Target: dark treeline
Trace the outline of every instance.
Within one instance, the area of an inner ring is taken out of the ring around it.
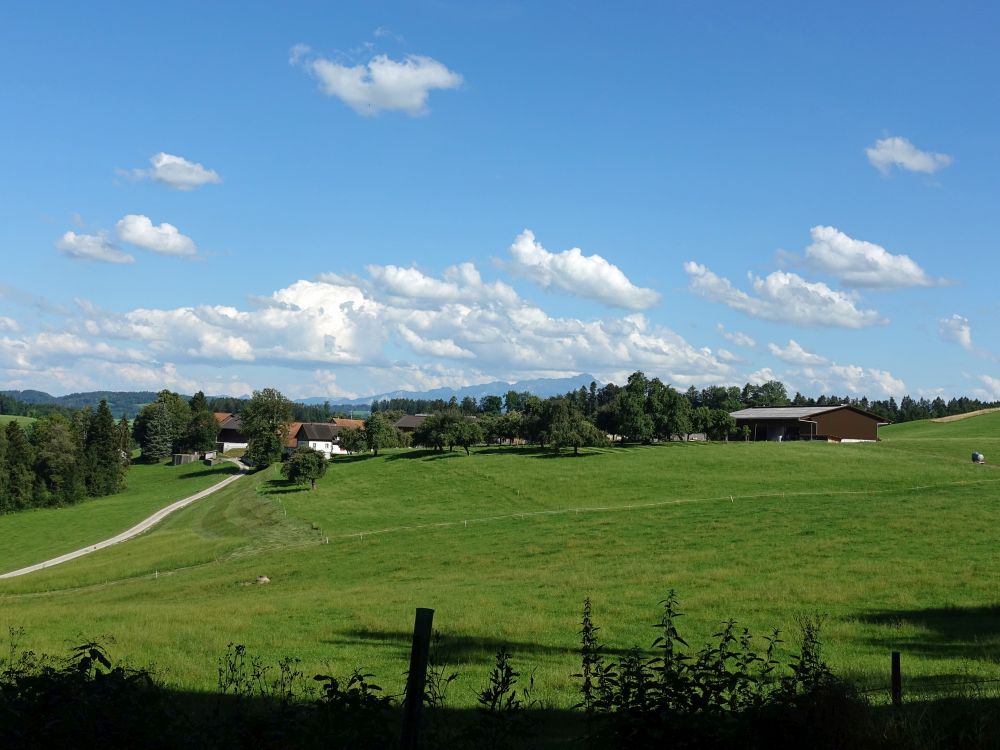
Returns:
[[[0,513],[8,513],[35,507],[48,507],[73,504],[85,498],[114,494],[123,489],[130,460],[131,438],[127,418],[116,423],[107,402],[102,401],[96,410],[88,408],[69,413],[52,413],[39,418],[25,429],[13,419],[0,430]]]
[[[54,404],[33,404],[22,401],[10,395],[0,393],[0,414],[6,415],[21,416],[38,417],[56,413],[61,413],[65,414],[69,412],[67,408]]]
[[[99,391],[69,394],[61,396],[53,396],[45,392],[33,390],[0,392],[0,398],[6,397],[14,399],[26,405],[25,410],[16,414],[27,416],[40,416],[58,411],[68,412],[85,408],[95,408],[104,400],[113,413],[133,418],[143,406],[151,402],[157,394],[147,391]],[[14,413],[0,407],[0,413]]]

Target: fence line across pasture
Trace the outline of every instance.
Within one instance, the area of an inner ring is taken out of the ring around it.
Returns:
[[[898,494],[957,486],[969,486],[981,484],[996,484],[1000,481],[999,477],[995,479],[963,480],[919,485],[903,488],[766,492],[740,495],[730,494],[699,498],[679,498],[646,503],[632,503],[620,505],[586,506],[531,511],[527,510],[506,514],[392,527],[340,534],[303,542],[239,548],[220,558],[198,564],[75,587],[36,592],[0,594],[0,601],[10,598],[33,598],[98,589],[129,582],[150,579],[209,566],[228,559],[245,559],[269,552],[325,545],[333,541],[362,540],[367,536],[381,536],[396,533],[474,526],[499,521],[561,515],[577,515],[591,513],[611,513],[652,509],[677,505],[756,499],[823,496]]]
[[[1000,477],[991,479],[965,480],[918,485],[903,488],[766,492],[740,495],[734,494],[697,498],[678,498],[647,503],[631,503],[620,505],[596,506],[577,506],[555,509],[519,511],[505,514],[464,519],[395,526],[336,535],[327,539],[358,539],[362,541],[365,536],[377,536],[400,532],[430,530],[455,527],[468,528],[470,524],[482,524],[498,521],[557,515],[643,510],[676,505],[731,501],[776,498],[857,495],[898,494],[958,486],[971,486],[981,484],[996,484],[1000,481]]]

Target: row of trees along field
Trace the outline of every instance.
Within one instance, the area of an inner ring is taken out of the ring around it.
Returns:
[[[943,397],[914,399],[907,394],[898,403],[894,397],[872,401],[866,396],[859,397],[828,395],[809,397],[797,392],[790,398],[784,384],[778,380],[760,384],[747,384],[742,387],[710,386],[700,390],[692,386],[682,393],[692,410],[702,407],[735,411],[743,408],[765,406],[816,406],[851,405],[882,417],[887,421],[897,423],[962,414],[982,409],[1000,406],[1000,402],[976,399],[963,396],[944,401]],[[468,396],[460,400],[394,398],[373,401],[370,411],[386,414],[426,414],[453,409],[467,416],[520,411],[528,399],[535,398],[531,393],[511,390],[504,395],[489,395],[476,399]],[[612,383],[599,387],[595,381],[588,387],[564,395],[578,409],[593,418],[599,408],[612,402],[623,387]],[[634,374],[629,380],[643,373]]]
[[[74,504],[85,498],[115,494],[124,488],[131,452],[131,437],[127,419],[116,422],[106,402],[102,401],[96,410],[87,408],[68,413],[58,412],[39,418],[25,429],[16,421],[9,421],[0,432],[0,514],[32,508]]]

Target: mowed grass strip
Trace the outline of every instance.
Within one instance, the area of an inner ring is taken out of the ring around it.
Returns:
[[[75,638],[114,634],[114,651],[139,663],[155,662],[171,683],[200,690],[214,687],[216,659],[233,640],[272,660],[288,654],[300,657],[306,670],[365,668],[391,692],[401,689],[414,607],[431,606],[451,662],[463,674],[452,693],[455,705],[473,705],[494,649],[508,644],[525,674],[534,671],[537,696],[553,707],[573,705],[579,607],[590,596],[608,648],[647,647],[655,636],[656,604],[670,587],[679,590],[683,610],[682,633],[695,647],[708,640],[723,619],[735,618],[761,636],[778,626],[792,649],[797,618],[824,613],[823,641],[833,668],[869,687],[886,684],[890,650],[902,649],[908,689],[969,676],[996,678],[1000,641],[995,625],[1000,599],[1000,571],[994,549],[999,477],[992,466],[973,466],[966,453],[1000,446],[972,420],[946,425],[933,445],[920,429],[889,428],[881,445],[772,444],[672,445],[594,451],[585,457],[552,459],[531,451],[489,451],[443,458],[417,453],[335,462],[315,493],[288,487],[272,469],[174,515],[152,534],[53,570],[0,584],[0,625],[24,626],[35,650],[59,651]],[[362,530],[391,529],[388,533],[348,536]],[[268,575],[272,583],[253,585],[257,575]]]
[[[237,471],[235,465],[227,463],[213,467],[198,463],[173,467],[167,463],[153,464],[135,463],[129,469],[126,489],[117,495],[88,499],[74,506],[31,510],[0,516],[0,574],[102,541],[124,531],[163,507],[206,488]]]

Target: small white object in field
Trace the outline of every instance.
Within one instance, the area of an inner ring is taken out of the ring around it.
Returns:
[[[985,458],[983,454],[978,452],[972,452],[972,462],[979,464],[985,464]]]
[[[270,578],[265,575],[261,575],[257,577],[256,582],[259,584],[265,584],[270,583]]]

